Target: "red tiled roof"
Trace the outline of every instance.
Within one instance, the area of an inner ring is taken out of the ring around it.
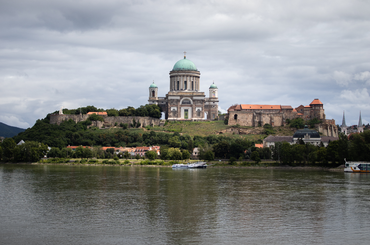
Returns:
[[[258,110],[256,109],[261,109],[268,110],[266,109],[272,110],[270,109],[276,110],[280,110],[281,108],[281,106],[279,105],[258,105],[246,104],[242,104],[241,107],[241,109],[245,110],[248,109],[253,109]]]
[[[323,105],[323,104],[319,99],[315,99],[309,104],[312,105]]]
[[[263,148],[263,144],[255,144],[255,147],[258,148]]]
[[[94,114],[103,116],[107,116],[107,112],[88,112],[87,115],[91,115]]]
[[[108,149],[114,149],[115,150],[120,148],[110,147],[101,147],[102,150],[106,151]]]
[[[69,146],[71,145],[67,146],[66,148],[75,149],[81,146]],[[89,146],[82,146],[80,147],[87,148],[92,148]]]

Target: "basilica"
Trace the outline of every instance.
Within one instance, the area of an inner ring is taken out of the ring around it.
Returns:
[[[154,83],[149,86],[149,104],[155,104],[159,106],[165,114],[165,119],[170,120],[191,120],[195,121],[202,120],[212,120],[216,118],[218,114],[218,87],[213,83],[209,88],[209,97],[206,97],[205,93],[200,91],[200,73],[193,62],[186,58],[186,53],[183,59],[176,62],[169,74],[170,81],[169,86],[169,91],[165,97],[158,97],[158,86]]]

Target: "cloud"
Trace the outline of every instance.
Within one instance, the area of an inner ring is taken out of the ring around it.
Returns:
[[[12,116],[32,126],[37,119],[45,117],[47,113],[59,110],[62,105],[71,108],[89,105],[105,108],[122,108],[130,105],[135,107],[147,103],[148,89],[153,80],[159,87],[159,96],[164,96],[169,90],[169,73],[176,61],[182,58],[182,51],[188,51],[187,57],[193,61],[201,72],[201,90],[208,94],[208,87],[214,80],[219,89],[220,108],[227,108],[236,103],[276,104],[297,106],[309,104],[317,96],[324,104],[325,113],[340,121],[342,109],[349,105],[357,111],[369,104],[365,99],[370,83],[368,68],[370,64],[367,51],[370,37],[364,30],[370,29],[369,4],[365,1],[308,1],[299,0],[294,2],[257,0],[245,1],[175,1],[126,0],[88,1],[6,0],[1,2],[0,17],[0,84],[2,91],[0,98],[0,115]],[[363,119],[370,116],[369,112],[363,111]]]
[[[333,76],[334,80],[336,81],[338,85],[343,86],[348,86],[352,79],[352,77],[351,75],[341,71],[334,71]]]
[[[347,90],[343,90],[340,95],[340,98],[342,98],[348,101],[349,102],[359,104],[363,104],[368,105],[370,98],[370,97],[366,87],[362,89],[358,89],[354,91]]]
[[[366,72],[360,72],[362,73],[355,74],[354,79],[357,80],[366,82],[366,85],[370,85],[370,72],[368,71],[364,71]]]

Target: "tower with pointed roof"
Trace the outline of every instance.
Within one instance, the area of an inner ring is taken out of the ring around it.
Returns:
[[[341,128],[341,132],[345,134],[346,135],[348,135],[346,122],[345,121],[345,114],[343,110],[343,114],[342,125],[339,127]]]
[[[165,114],[165,118],[169,120],[212,120],[216,118],[218,114],[218,87],[213,83],[210,88],[210,94],[208,98],[205,95],[205,93],[200,91],[200,73],[193,62],[186,58],[186,52],[184,52],[184,58],[176,62],[169,74],[170,78],[169,91],[165,97],[158,97],[158,87],[153,83],[149,88],[149,104],[156,104],[161,107],[162,110]]]
[[[360,110],[359,120],[357,128],[357,132],[360,133],[362,133],[364,130],[361,116],[361,112]]]
[[[311,119],[316,118],[320,120],[324,120],[325,118],[324,110],[323,105],[323,103],[317,98],[311,102],[309,106],[310,108],[310,117]]]

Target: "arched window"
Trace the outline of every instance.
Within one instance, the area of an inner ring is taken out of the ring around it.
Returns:
[[[234,119],[237,120],[238,115],[236,114],[234,114]]]
[[[199,108],[197,111],[197,116],[200,117],[201,116],[201,112]]]
[[[152,97],[155,97],[155,91],[153,89],[152,93]]]
[[[182,102],[182,104],[191,104],[191,101],[187,99],[184,99]]]

